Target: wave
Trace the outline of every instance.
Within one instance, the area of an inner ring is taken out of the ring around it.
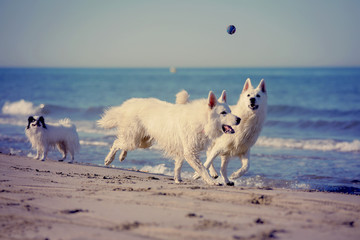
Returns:
[[[281,148],[301,149],[306,150],[327,151],[350,152],[360,153],[360,140],[354,140],[350,142],[344,141],[338,141],[330,139],[320,140],[322,139],[306,140],[295,139],[273,138],[265,137],[261,137],[256,141],[256,146],[266,147]]]
[[[135,169],[137,170],[150,173],[159,174],[160,174],[173,177],[174,176],[174,172],[172,168],[166,167],[166,165],[164,163],[153,166],[147,165],[139,169]],[[184,171],[181,172],[181,177],[184,179],[192,179],[194,172]],[[219,181],[221,180],[219,179],[218,179]]]
[[[345,117],[360,117],[360,109],[345,110],[333,109],[325,109],[307,108],[298,106],[280,105],[272,105],[268,106],[268,115],[271,116],[303,116],[301,117],[307,116],[311,116],[332,117],[338,117],[340,116]]]
[[[5,135],[0,133],[0,141],[4,141],[10,143],[24,143],[28,142],[27,137],[26,139],[25,134],[21,136],[19,135],[13,136]]]
[[[291,128],[305,130],[303,129],[308,129],[316,131],[320,131],[324,130],[332,132],[334,131],[349,132],[360,132],[360,121],[358,120],[350,120],[346,121],[346,120],[342,121],[334,120],[314,120],[316,121],[308,120],[287,121],[281,120],[268,120],[265,122],[265,126],[268,127]]]
[[[338,186],[326,184],[327,185],[320,185],[315,182],[317,181],[304,182],[304,181],[281,179],[274,179],[259,175],[253,176],[244,176],[240,178],[235,180],[235,186],[242,187],[263,188],[267,189],[270,188],[293,189],[300,190],[305,190],[309,191],[314,190],[321,191],[334,192],[338,192],[350,194],[355,194],[359,195],[359,191],[360,189],[353,186],[340,185]],[[160,164],[153,166],[147,165],[139,169],[133,167],[132,169],[156,174],[160,174],[168,176],[173,176],[174,173],[172,169],[165,166],[165,164]],[[182,171],[182,179],[192,179],[194,172]],[[216,181],[219,183],[223,184],[222,179],[218,178]]]
[[[91,146],[108,146],[109,144],[110,143],[99,141],[92,141],[84,140],[80,140],[80,144],[82,145]]]
[[[12,102],[6,101],[2,108],[2,113],[6,115],[15,116],[20,116],[39,115],[50,116],[60,118],[68,117],[69,118],[82,119],[86,118],[87,119],[95,119],[100,118],[101,113],[102,114],[105,107],[101,106],[97,107],[81,108],[60,106],[60,105],[45,104],[41,104],[37,106],[32,102],[21,99],[22,100]]]
[[[44,106],[43,104],[36,106],[31,102],[26,101],[23,99],[20,100],[15,102],[5,102],[5,103],[2,108],[2,112],[3,114],[12,115],[17,115],[26,116],[39,114]]]
[[[289,189],[308,190],[312,188],[309,184],[296,181],[285,180],[281,179],[271,179],[258,175],[254,176],[248,176],[250,177],[245,176],[235,180],[235,185],[238,186],[250,187],[263,188],[278,188]]]

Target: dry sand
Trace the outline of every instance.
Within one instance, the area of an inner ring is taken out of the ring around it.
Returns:
[[[199,181],[186,180],[181,184],[175,184],[172,177],[126,170],[60,162],[48,160],[43,162],[24,157],[0,155],[0,239],[47,239],[51,240],[62,239],[217,239],[360,239],[360,196],[331,193],[294,191],[278,189],[265,189],[219,186],[208,186]]]

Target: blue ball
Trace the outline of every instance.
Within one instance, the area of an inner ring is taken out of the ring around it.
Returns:
[[[228,34],[232,35],[233,34],[236,32],[236,29],[234,25],[229,25],[227,28],[227,30]]]

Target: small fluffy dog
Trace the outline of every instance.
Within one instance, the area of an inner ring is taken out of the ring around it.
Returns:
[[[240,124],[240,118],[232,114],[230,109],[226,102],[226,92],[224,91],[218,102],[213,92],[210,91],[207,99],[196,100],[188,104],[174,104],[166,102],[153,98],[142,99],[140,98],[135,98],[125,101],[121,106],[113,107],[105,111],[102,117],[98,122],[98,125],[106,129],[117,128],[117,138],[114,142],[109,153],[105,159],[105,165],[109,165],[114,160],[116,152],[121,149],[120,161],[124,160],[128,151],[134,150],[140,148],[147,148],[156,143],[157,147],[162,150],[166,156],[175,159],[174,178],[177,183],[181,181],[181,168],[185,159],[189,164],[202,178],[207,184],[214,185],[218,185],[211,177],[199,159],[199,152],[204,149],[214,140],[224,133],[235,133],[231,126]],[[188,98],[187,93],[184,93],[181,98]]]
[[[239,157],[242,163],[242,167],[237,171],[232,174],[230,178],[233,180],[239,178],[247,172],[250,166],[249,162],[250,156],[250,149],[255,143],[262,129],[263,124],[265,120],[267,111],[267,93],[264,79],[261,81],[256,89],[252,86],[250,78],[248,78],[245,83],[241,94],[237,104],[231,107],[232,112],[242,119],[240,124],[234,127],[235,133],[231,135],[223,135],[219,137],[207,151],[207,159],[204,165],[207,169],[210,167],[210,173],[215,179],[218,175],[212,164],[214,159],[219,155],[221,156],[221,168],[220,172],[226,185],[232,186],[234,183],[230,181],[227,176],[227,169],[228,163],[231,157]],[[201,177],[195,173],[194,178]],[[184,101],[179,101],[179,103],[184,103]]]
[[[48,152],[51,148],[57,147],[63,157],[58,161],[62,161],[66,158],[68,151],[72,157],[71,164],[74,159],[74,154],[80,149],[80,145],[78,136],[75,125],[71,124],[69,119],[60,120],[58,124],[46,124],[43,116],[38,117],[36,116],[30,116],[28,119],[28,124],[25,130],[25,133],[29,140],[32,146],[37,152],[35,159],[40,159],[43,161],[46,159]]]

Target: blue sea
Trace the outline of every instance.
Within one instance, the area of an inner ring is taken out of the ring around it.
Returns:
[[[132,97],[152,97],[171,102],[175,102],[175,94],[183,88],[190,93],[191,99],[206,98],[210,89],[219,97],[223,89],[227,90],[229,104],[236,104],[246,79],[251,78],[253,85],[257,86],[261,79],[265,79],[268,93],[268,114],[263,130],[256,144],[251,150],[250,170],[234,184],[241,186],[312,190],[360,194],[360,68],[179,68],[176,73],[170,73],[168,68],[96,69],[66,69],[2,68],[0,72],[0,152],[5,153],[33,157],[35,154],[25,136],[24,131],[29,115],[43,115],[47,122],[55,122],[64,118],[70,118],[77,127],[81,143],[80,153],[75,156],[76,161],[90,164],[101,165],[115,137],[115,131],[100,129],[95,125],[106,107],[118,105]],[[127,158],[122,164],[116,159],[112,167],[140,170],[169,175],[173,174],[173,161],[165,158],[156,149],[130,151]],[[229,175],[241,166],[239,159],[233,159],[229,165]],[[193,175],[193,169],[184,163],[183,176],[188,179]],[[61,154],[54,150],[48,157],[52,159],[59,159]],[[215,167],[219,170],[220,160],[215,159]],[[200,158],[205,161],[205,153]]]

